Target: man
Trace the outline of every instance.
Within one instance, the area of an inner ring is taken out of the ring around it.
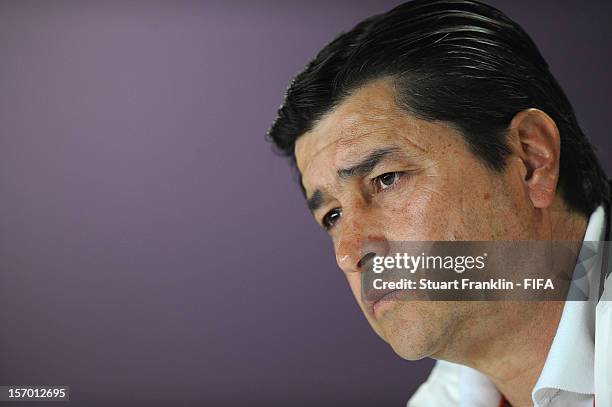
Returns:
[[[524,302],[506,301],[367,301],[360,292],[370,253],[363,253],[366,242],[429,241],[592,241],[606,240],[611,189],[588,140],[580,129],[571,106],[533,42],[519,26],[495,8],[473,1],[413,1],[364,21],[326,46],[292,82],[268,136],[298,169],[300,183],[314,217],[332,238],[338,263],[371,327],[404,359],[414,360],[429,356],[438,360],[430,377],[409,402],[409,406],[580,406],[592,406],[596,392],[598,406],[610,406],[612,382],[605,367],[607,347],[595,341],[595,301],[550,301]],[[604,323],[612,314],[604,301],[597,304],[598,339],[610,327]]]

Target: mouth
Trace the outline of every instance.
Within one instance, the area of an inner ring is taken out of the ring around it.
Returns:
[[[365,298],[365,302],[371,314],[375,316],[379,315],[382,310],[388,308],[392,304],[397,301],[401,298],[402,290],[397,289],[389,290],[372,290],[366,294]]]

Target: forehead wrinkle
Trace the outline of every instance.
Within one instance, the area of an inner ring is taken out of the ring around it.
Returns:
[[[385,112],[377,115],[369,114],[365,115],[355,114],[351,117],[359,116],[362,121],[352,120],[347,120],[342,127],[343,136],[338,141],[338,147],[350,147],[358,140],[364,137],[371,136],[379,137],[381,143],[398,138],[405,142],[414,149],[422,153],[429,152],[424,143],[419,143],[414,139],[414,135],[423,133],[422,124],[415,120],[410,120],[410,114],[401,109],[396,107],[393,113]],[[392,143],[398,144],[396,140]]]

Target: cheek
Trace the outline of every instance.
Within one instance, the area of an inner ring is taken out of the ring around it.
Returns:
[[[461,171],[457,168],[449,168],[444,173],[420,175],[400,191],[384,201],[379,216],[385,219],[387,240],[396,241],[457,240],[486,240],[494,238],[497,234],[490,226],[492,217],[499,217],[500,211],[508,211],[507,193],[503,191],[503,178],[493,174],[489,174],[489,170],[480,168],[469,168],[469,165],[464,165],[465,171]]]
[[[454,194],[445,179],[437,175],[418,175],[398,192],[389,197],[381,207],[383,213],[381,216],[385,218],[387,240],[400,241],[446,240],[449,225],[448,216],[453,204],[449,197]]]
[[[509,239],[516,234],[514,229],[519,227],[521,218],[520,211],[517,206],[521,198],[506,181],[503,174],[493,173],[488,170],[482,170],[474,173],[472,178],[457,183],[457,188],[449,195],[448,200],[456,204],[449,208],[448,224],[455,240],[504,240]]]

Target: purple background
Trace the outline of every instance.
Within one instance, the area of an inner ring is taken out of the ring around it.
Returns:
[[[264,138],[289,80],[334,35],[373,13],[385,11],[398,1],[274,2],[0,1],[0,384],[62,384],[71,386],[73,405],[282,405],[401,406],[428,373],[432,361],[408,362],[401,360],[367,327],[334,260],[331,245],[311,218],[285,161],[273,155]],[[610,167],[609,108],[612,98],[610,75],[611,3],[509,1],[492,1],[530,31],[575,106],[580,122],[591,136],[608,171]]]

